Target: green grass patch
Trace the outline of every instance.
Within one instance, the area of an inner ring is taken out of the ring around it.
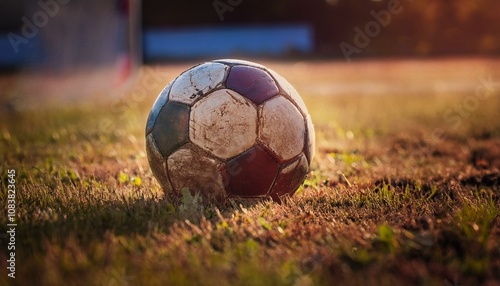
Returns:
[[[500,176],[500,122],[498,118],[499,96],[492,96],[464,119],[462,126],[454,127],[442,117],[449,108],[462,103],[463,98],[455,95],[353,95],[328,97],[312,93],[303,95],[316,126],[317,150],[310,174],[297,193],[280,204],[267,200],[260,201],[230,200],[223,204],[209,202],[185,189],[178,194],[165,194],[151,174],[144,149],[144,126],[153,97],[129,110],[127,120],[106,106],[61,108],[49,110],[27,110],[0,114],[1,187],[5,189],[8,169],[15,169],[17,182],[16,283],[20,285],[383,285],[500,284],[500,224],[499,220]],[[6,255],[3,250],[0,254],[0,284],[6,284]],[[0,233],[6,233],[7,216],[0,216]],[[102,130],[103,117],[114,127]],[[0,194],[0,205],[6,206],[6,192]]]

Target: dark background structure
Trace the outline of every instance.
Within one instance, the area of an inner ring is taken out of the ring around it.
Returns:
[[[500,55],[500,21],[498,15],[500,8],[500,0],[455,0],[451,1],[415,0],[312,0],[308,1],[294,0],[196,0],[174,1],[152,0],[123,0],[89,1],[71,0],[61,8],[77,10],[84,14],[89,24],[101,18],[95,16],[101,5],[101,10],[105,11],[114,6],[117,13],[123,13],[125,7],[141,7],[142,30],[162,28],[172,29],[189,27],[196,28],[205,26],[216,27],[272,25],[275,24],[301,24],[309,26],[313,32],[314,49],[310,56],[344,57],[339,45],[343,42],[354,46],[353,41],[357,33],[356,28],[365,31],[366,25],[375,20],[373,14],[387,9],[388,5],[399,5],[401,12],[391,15],[391,19],[385,27],[381,26],[375,37],[370,37],[370,43],[355,57],[420,56],[440,56],[447,55],[464,56],[477,55],[496,56]],[[14,0],[2,0],[0,4],[0,36],[19,30],[23,24],[22,20],[23,16],[29,17],[37,7],[39,1],[31,0],[18,1]],[[109,17],[115,17],[108,12]],[[41,0],[46,2],[55,0]],[[100,31],[107,30],[101,27]]]
[[[315,54],[342,58],[342,52],[338,46],[343,42],[352,44],[356,33],[355,26],[363,30],[368,22],[374,20],[371,11],[378,12],[388,6],[392,2],[399,2],[402,9],[400,13],[393,15],[389,24],[381,28],[380,32],[358,56],[432,56],[455,55],[500,55],[500,20],[498,16],[500,9],[500,0],[480,0],[476,1],[462,0],[444,1],[422,0],[377,0],[313,0],[309,1],[293,0],[279,0],[269,1],[261,0],[221,1],[217,3],[240,3],[233,7],[232,11],[226,11],[222,22],[214,7],[217,1],[195,0],[177,1],[143,0],[143,28],[158,27],[177,27],[211,25],[219,26],[238,25],[255,25],[285,23],[305,23],[313,26],[315,46]]]

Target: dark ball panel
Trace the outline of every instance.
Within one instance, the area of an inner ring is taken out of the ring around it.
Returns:
[[[238,65],[231,68],[228,78],[226,82],[226,87],[235,91],[251,100],[254,104],[258,105],[274,96],[278,94],[279,90],[271,76],[264,71],[258,68],[247,66]]]
[[[308,166],[307,159],[302,154],[297,160],[282,169],[273,187],[271,195],[275,200],[279,200],[279,197],[286,195],[292,195],[298,188],[302,183],[308,171]],[[295,165],[292,170],[288,170],[287,171],[288,167]]]
[[[147,120],[146,129],[146,136],[152,132],[156,123],[158,115],[160,111],[166,103],[168,99],[168,97],[172,84],[169,84],[160,94],[154,103]]]
[[[152,132],[154,138],[157,144],[157,146],[161,154],[166,158],[177,149],[187,142],[189,138],[189,118],[190,108],[186,105],[175,102],[167,102],[160,111],[157,118],[155,126]]]

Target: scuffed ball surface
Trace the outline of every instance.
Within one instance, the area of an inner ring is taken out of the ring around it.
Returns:
[[[193,193],[200,192],[203,196],[221,199],[229,197],[272,197],[277,200],[281,196],[293,194],[302,183],[309,169],[314,152],[314,128],[304,102],[296,90],[279,74],[256,63],[238,60],[225,59],[201,64],[186,71],[169,84],[160,94],[152,107],[146,127],[146,147],[149,161],[153,174],[166,192],[177,192],[186,187]]]

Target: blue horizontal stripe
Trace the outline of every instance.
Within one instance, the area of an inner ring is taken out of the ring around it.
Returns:
[[[310,53],[313,49],[313,35],[310,27],[306,25],[288,25],[284,26],[262,26],[240,27],[214,27],[192,28],[170,29],[149,29],[144,31],[144,55],[147,60],[166,58],[181,58],[205,56],[224,56],[236,53],[238,54],[257,55],[283,55],[290,51],[294,51],[304,53]]]

